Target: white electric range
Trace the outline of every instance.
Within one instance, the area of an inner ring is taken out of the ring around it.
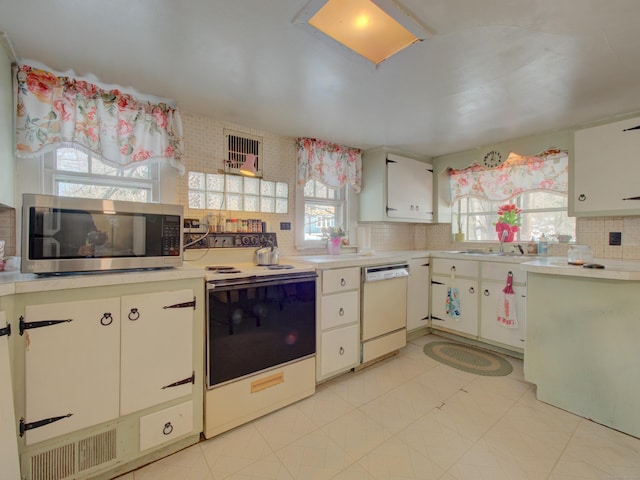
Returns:
[[[259,266],[254,263],[255,250],[269,241],[277,246],[275,234],[236,234],[226,235],[214,234],[197,246],[210,248],[192,248],[185,251],[185,264],[203,268],[206,293],[206,376],[204,434],[209,438],[315,393],[316,313],[316,273],[313,266],[300,262],[282,262],[278,265]]]

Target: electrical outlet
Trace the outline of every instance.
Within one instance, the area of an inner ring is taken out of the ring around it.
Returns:
[[[612,246],[620,246],[621,244],[621,232],[609,232],[609,245]]]
[[[289,222],[280,222],[280,230],[291,230],[291,223]]]

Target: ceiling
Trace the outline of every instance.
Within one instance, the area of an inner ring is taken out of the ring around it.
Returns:
[[[102,83],[115,84],[176,101],[181,110],[284,136],[309,136],[364,149],[382,145],[429,156],[438,156],[528,135],[548,132],[640,110],[640,49],[638,45],[640,0],[399,0],[403,7],[434,36],[406,49],[376,67],[332,44],[321,40],[293,21],[308,0],[62,0],[0,0],[0,30],[6,33],[20,61],[30,59],[44,63],[53,70],[95,75]]]

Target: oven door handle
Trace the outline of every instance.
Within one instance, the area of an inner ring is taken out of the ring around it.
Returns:
[[[221,280],[207,282],[207,290],[225,290],[234,289],[238,287],[255,285],[258,286],[273,286],[297,283],[304,281],[315,280],[318,275],[314,272],[300,272],[302,273],[284,274],[280,274],[264,276],[255,276]]]

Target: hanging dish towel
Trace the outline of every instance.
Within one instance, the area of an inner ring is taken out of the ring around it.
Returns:
[[[512,286],[513,280],[513,275],[511,271],[509,271],[507,276],[506,285],[502,291],[503,293],[498,302],[497,320],[498,324],[507,328],[518,328],[519,324],[517,320],[516,311],[516,300],[515,293]]]
[[[455,267],[452,267],[451,272],[450,282],[447,291],[446,308],[446,312],[449,317],[459,321],[461,316],[460,305],[460,297],[458,288],[456,287],[455,276]]]

